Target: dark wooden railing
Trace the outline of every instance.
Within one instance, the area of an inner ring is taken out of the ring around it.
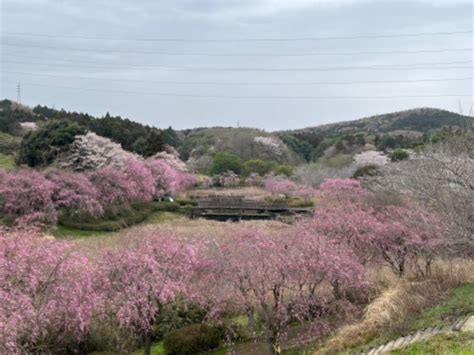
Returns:
[[[222,220],[263,219],[277,219],[283,216],[290,216],[310,213],[312,209],[304,207],[291,207],[284,203],[270,203],[263,201],[246,200],[241,197],[217,197],[215,198],[208,198],[199,200],[197,206],[191,209],[191,218],[204,218]]]

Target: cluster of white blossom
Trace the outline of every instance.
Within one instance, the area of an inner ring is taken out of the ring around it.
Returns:
[[[371,165],[382,166],[389,162],[389,157],[382,152],[373,150],[369,150],[355,155],[353,159],[354,164],[357,168]]]
[[[36,123],[34,122],[21,122],[20,124],[21,128],[25,129],[26,130],[36,130],[38,127]]]
[[[120,168],[124,166],[126,162],[130,159],[140,160],[140,157],[123,149],[120,144],[113,142],[109,139],[98,135],[92,132],[89,132],[84,135],[78,135],[67,151],[62,154],[56,159],[55,164],[59,167],[66,170],[78,171],[95,170],[102,167],[109,166]]]
[[[284,158],[288,156],[288,150],[286,146],[280,141],[274,137],[257,136],[252,140],[260,146],[259,151],[261,158],[266,159],[280,161],[284,160]]]

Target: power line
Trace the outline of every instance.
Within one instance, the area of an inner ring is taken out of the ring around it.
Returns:
[[[22,83],[28,85],[46,87],[51,87],[65,89],[69,89],[86,91],[107,92],[122,94],[151,95],[158,96],[180,97],[195,98],[207,98],[230,99],[316,99],[329,99],[327,100],[336,99],[386,99],[409,98],[430,98],[453,97],[472,97],[472,94],[442,94],[420,95],[395,95],[373,96],[296,96],[250,96],[228,95],[211,95],[189,94],[185,94],[162,92],[146,92],[114,90],[106,89],[107,90],[100,89],[50,85],[38,83]]]
[[[153,69],[167,71],[248,71],[252,72],[256,71],[261,72],[299,72],[322,71],[338,71],[361,70],[406,70],[415,69],[419,70],[428,69],[457,69],[472,68],[472,66],[455,66],[458,64],[469,64],[474,62],[472,60],[466,61],[444,62],[405,64],[373,65],[363,66],[318,67],[306,68],[280,68],[244,67],[184,67],[160,65],[161,66],[151,65],[122,64],[87,61],[81,61],[62,59],[62,61],[77,63],[92,64],[97,64],[102,67],[109,68],[111,66],[127,68]],[[4,60],[3,63],[24,64],[65,66],[61,63],[53,63],[24,62]],[[50,58],[26,58],[31,59],[50,60]],[[443,67],[436,67],[441,64]],[[22,58],[21,56],[13,56]]]
[[[189,52],[146,51],[138,50],[121,50],[98,48],[57,47],[57,46],[10,43],[2,43],[3,46],[34,48],[67,51],[73,51],[95,53],[109,53],[132,54],[157,55],[176,56],[196,56],[219,57],[297,57],[320,56],[342,56],[367,55],[409,54],[434,53],[465,52],[471,52],[474,48],[433,49],[407,50],[375,51],[345,52],[318,52],[296,53],[219,53]]]
[[[177,81],[157,80],[135,79],[97,78],[99,77],[61,75],[16,71],[3,71],[3,73],[10,74],[32,75],[50,77],[73,79],[100,80],[108,81],[129,82],[164,84],[189,85],[212,85],[235,86],[305,86],[328,85],[352,85],[375,84],[409,83],[443,82],[474,80],[474,77],[458,78],[434,78],[410,80],[388,80],[358,81],[329,81],[307,82],[227,82],[205,81]]]
[[[310,41],[335,40],[349,40],[366,39],[389,38],[417,37],[432,36],[447,36],[465,34],[472,34],[474,30],[465,30],[463,31],[429,32],[405,33],[370,35],[342,36],[326,36],[304,37],[278,38],[219,38],[209,39],[177,38],[134,38],[112,37],[90,36],[76,36],[56,34],[43,34],[23,32],[3,32],[4,35],[22,36],[31,37],[58,38],[74,39],[95,40],[133,41],[156,42],[265,42]]]

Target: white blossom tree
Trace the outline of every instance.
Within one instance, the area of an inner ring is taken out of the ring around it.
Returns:
[[[104,167],[110,167],[121,168],[125,166],[126,162],[131,159],[140,160],[140,157],[123,149],[120,144],[113,142],[109,139],[98,135],[92,132],[88,132],[84,135],[78,135],[68,150],[60,155],[56,160],[54,165],[66,170],[79,171],[95,170]]]
[[[471,133],[452,137],[448,141],[435,145],[431,145],[417,155],[413,159],[385,165],[380,171],[380,175],[369,179],[369,182],[373,188],[401,194],[417,199],[436,208],[448,216],[454,228],[454,235],[459,239],[463,240],[474,241],[474,137]]]

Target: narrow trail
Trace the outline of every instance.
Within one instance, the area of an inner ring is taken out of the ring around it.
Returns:
[[[389,342],[372,349],[364,354],[371,355],[375,355],[384,354],[394,350],[400,349],[416,342],[428,339],[436,335],[446,333],[464,331],[474,332],[474,315],[458,318],[453,324],[442,327],[427,328]]]

